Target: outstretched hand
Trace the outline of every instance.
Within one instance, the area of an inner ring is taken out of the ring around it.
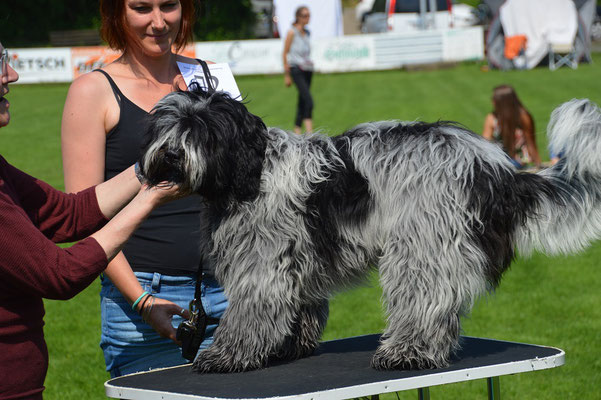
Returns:
[[[189,191],[182,191],[179,185],[167,182],[162,182],[155,186],[150,186],[146,184],[143,184],[140,190],[139,195],[147,197],[152,201],[155,206],[159,206],[171,201],[179,199],[187,196],[190,194]]]
[[[172,324],[172,319],[174,315],[178,315],[185,319],[189,319],[189,311],[170,301],[155,296],[144,304],[144,309],[140,312],[144,317],[146,322],[162,337],[169,338],[177,344],[182,345],[176,338],[176,330]]]

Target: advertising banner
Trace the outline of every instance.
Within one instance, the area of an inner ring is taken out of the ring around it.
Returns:
[[[72,48],[72,52],[73,80],[80,76],[95,69],[101,68],[119,58],[122,52],[111,50],[110,48],[103,46],[94,46],[92,47],[76,47]]]
[[[484,34],[482,26],[475,26],[467,28],[442,31],[443,37],[443,61],[449,61],[480,60],[484,58]]]
[[[419,63],[448,62],[484,59],[484,42],[482,26],[471,27],[446,30],[434,30],[419,32],[354,35],[317,39],[312,40],[312,56],[316,71],[324,73],[375,70],[400,68],[406,65]],[[69,82],[81,75],[103,66],[117,59],[122,54],[103,46],[93,47],[9,49],[10,63],[20,75],[19,83],[60,82]],[[227,63],[233,75],[270,74],[283,74],[283,39],[263,39],[257,40],[199,42],[185,48],[180,54],[190,58],[199,58],[217,63]]]
[[[19,75],[19,83],[52,82],[70,82],[73,78],[71,63],[71,48],[42,48],[18,49],[9,49],[10,58],[9,62]]]
[[[316,70],[320,72],[335,72],[358,71],[374,69],[376,65],[374,38],[372,35],[366,36],[347,36],[336,38],[323,39],[312,43],[312,55]]]
[[[241,74],[266,74],[283,73],[283,67],[282,55],[283,47],[283,41],[279,39],[264,39],[262,40],[228,41],[218,42],[200,42],[196,43],[195,49],[197,57],[208,61],[212,61],[216,63],[227,63],[230,67],[234,75]]]
[[[121,52],[113,50],[105,46],[95,46],[91,47],[76,47],[72,48],[71,53],[73,69],[73,80],[83,74],[102,67],[112,62],[121,56]],[[188,46],[179,53],[187,57],[195,58],[194,46]]]

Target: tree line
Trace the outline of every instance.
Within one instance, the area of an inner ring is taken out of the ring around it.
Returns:
[[[50,45],[50,32],[72,30],[79,30],[100,29],[99,1],[86,0],[37,0],[33,1],[13,0],[1,0],[0,5],[0,39],[5,47],[45,47]],[[250,0],[196,0],[197,16],[194,31],[195,41],[249,39],[254,37],[254,30],[257,18],[253,11]]]

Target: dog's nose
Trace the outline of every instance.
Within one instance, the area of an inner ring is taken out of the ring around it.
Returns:
[[[168,150],[164,152],[164,158],[167,162],[171,162],[176,161],[180,159],[180,156],[178,152],[172,150]]]

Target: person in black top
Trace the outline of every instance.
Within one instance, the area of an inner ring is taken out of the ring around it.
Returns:
[[[65,105],[62,124],[62,145],[66,190],[75,191],[110,178],[137,160],[143,139],[145,117],[159,99],[176,89],[187,89],[177,65],[177,61],[195,64],[195,60],[176,54],[171,48],[181,49],[192,40],[193,0],[102,0],[101,5],[102,35],[110,46],[123,52],[119,58],[101,69],[82,76],[74,81],[69,91]],[[144,315],[147,325],[130,305],[135,304],[134,309],[153,301],[170,301],[180,305],[182,312],[193,298],[196,274],[202,256],[199,251],[201,198],[197,196],[191,196],[156,209],[133,235],[122,251],[107,268],[101,290],[102,329],[101,341],[107,368],[113,376],[186,363],[175,341],[175,328],[182,318],[154,309]],[[214,279],[210,265],[203,265],[202,300],[208,316],[219,318],[228,304],[223,291]],[[203,347],[209,346],[214,326],[209,326]]]

